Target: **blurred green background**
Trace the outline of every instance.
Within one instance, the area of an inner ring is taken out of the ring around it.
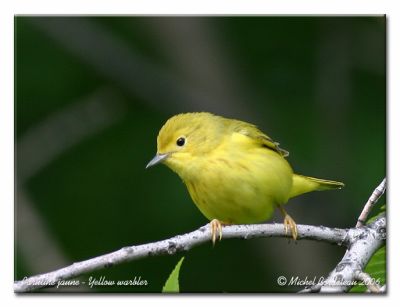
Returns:
[[[86,17],[61,17],[17,16],[15,20],[16,174],[15,237],[15,279],[52,270],[124,247],[163,239],[193,230],[208,222],[195,207],[179,177],[164,166],[145,170],[145,166],[155,153],[157,133],[165,121],[174,114],[191,111],[206,111],[254,123],[290,152],[289,161],[297,173],[345,182],[345,189],[304,195],[290,201],[286,208],[299,224],[323,225],[333,227],[352,227],[369,195],[385,176],[386,132],[386,17]],[[224,240],[215,246],[205,244],[187,252],[181,271],[181,292],[292,292],[300,288],[277,286],[277,276],[321,277],[326,275],[342,257],[345,249],[323,243],[270,238],[246,240]],[[42,291],[159,292],[172,269],[184,252],[173,256],[157,256],[125,264],[83,276],[81,280],[103,276],[109,280],[123,280],[141,276],[150,284],[146,287],[92,287],[49,289]],[[272,221],[282,222],[278,212]]]

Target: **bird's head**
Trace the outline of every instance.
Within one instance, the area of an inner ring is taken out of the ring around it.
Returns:
[[[186,113],[173,116],[166,122],[159,132],[157,140],[157,155],[147,164],[146,168],[150,167],[159,163],[163,163],[182,176],[185,171],[192,167],[197,158],[204,158],[206,154],[215,149],[221,141],[223,134],[223,126],[222,118],[209,113],[201,112],[203,113]]]

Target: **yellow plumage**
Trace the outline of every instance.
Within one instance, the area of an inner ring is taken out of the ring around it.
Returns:
[[[289,153],[281,148],[270,137],[263,133],[254,125],[237,120],[229,119],[203,112],[180,114],[170,118],[160,130],[157,140],[157,155],[147,166],[151,166],[160,162],[165,164],[180,176],[186,185],[193,200],[201,212],[210,220],[217,220],[222,223],[229,224],[255,223],[265,221],[271,217],[275,208],[279,208],[285,216],[285,226],[290,226],[294,239],[298,233],[294,222],[286,213],[282,207],[290,198],[310,191],[341,188],[343,183],[298,175],[294,174],[291,167],[285,158]]]

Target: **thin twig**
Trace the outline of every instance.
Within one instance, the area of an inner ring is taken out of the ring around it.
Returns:
[[[371,276],[367,273],[362,271],[358,271],[355,275],[355,279],[362,282],[367,288],[370,292],[375,293],[379,293],[380,291],[380,287]]]
[[[14,282],[14,292],[27,292],[46,287],[57,286],[59,281],[69,279],[104,268],[110,267],[121,263],[140,259],[145,257],[168,254],[171,255],[181,251],[187,251],[194,247],[203,243],[211,241],[211,228],[209,223],[195,231],[157,242],[134,246],[126,247],[114,252],[73,264],[55,271],[26,278],[20,281]],[[257,225],[241,225],[223,226],[222,239],[238,238],[247,239],[261,237],[288,237],[291,235],[286,233],[283,224],[259,224]],[[298,225],[298,240],[302,239],[324,241],[330,243],[346,246],[349,241],[348,230],[321,226]]]
[[[359,217],[357,222],[356,227],[362,227],[366,222],[369,214],[373,207],[379,199],[386,189],[386,178],[384,178],[382,182],[380,184],[373,192],[369,198],[362,211]]]

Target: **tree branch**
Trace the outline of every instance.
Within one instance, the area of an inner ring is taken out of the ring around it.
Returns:
[[[362,272],[372,256],[384,243],[386,239],[386,217],[383,216],[378,218],[373,222],[362,229],[365,230],[355,235],[350,235],[351,239],[349,248],[342,259],[324,282],[319,291],[322,292],[346,292],[354,285],[353,282],[357,279],[359,272]],[[351,232],[356,232],[357,229],[351,229]]]
[[[382,215],[366,226],[348,229],[330,228],[322,226],[298,225],[298,239],[323,241],[347,247],[347,251],[341,261],[322,283],[305,289],[300,292],[345,292],[353,286],[355,280],[366,277],[361,273],[373,255],[384,243],[386,239],[386,217]],[[171,255],[181,251],[188,251],[194,247],[211,240],[211,227],[209,223],[195,231],[160,241],[136,246],[125,247],[117,251],[73,264],[55,271],[30,277],[14,283],[14,292],[27,292],[46,287],[56,286],[60,281],[73,278],[83,274],[106,268],[122,263],[156,255]],[[256,225],[241,225],[223,226],[222,235],[223,239],[236,238],[247,239],[261,237],[291,237],[286,233],[283,224],[260,224]],[[386,180],[383,180],[379,187],[375,190],[364,208],[362,216],[366,219],[371,208],[377,201],[380,196],[384,193]],[[387,289],[385,285],[380,290]]]
[[[107,268],[122,263],[156,255],[171,255],[181,251],[188,251],[194,247],[206,242],[211,241],[211,231],[210,223],[192,232],[156,242],[141,245],[126,247],[114,252],[73,264],[55,271],[30,277],[14,283],[14,292],[27,292],[46,287],[57,286],[59,281],[69,279],[104,268]],[[223,239],[238,238],[245,239],[265,237],[290,237],[290,234],[286,234],[282,224],[259,224],[255,225],[241,225],[223,226]],[[346,229],[330,228],[322,226],[318,226],[298,225],[298,240],[304,239],[311,240],[324,241],[329,243],[347,246],[354,238],[348,235],[355,232]]]
[[[380,184],[373,192],[369,198],[362,211],[357,221],[356,227],[360,227],[364,225],[365,225],[366,222],[369,214],[373,207],[379,199],[386,189],[386,178],[384,178],[382,182]]]
[[[327,293],[346,292],[354,285],[354,281],[363,278],[367,278],[363,270],[371,258],[375,253],[386,241],[386,215],[379,215],[375,220],[366,226],[362,226],[366,221],[371,210],[386,189],[386,177],[377,188],[373,192],[363,209],[355,228],[349,230],[350,237],[349,246],[343,258],[323,282],[301,291],[302,293],[311,292],[325,292]],[[386,291],[386,284],[379,289],[379,293]],[[362,232],[357,233],[358,230],[362,230]],[[369,286],[370,291],[373,290]]]

